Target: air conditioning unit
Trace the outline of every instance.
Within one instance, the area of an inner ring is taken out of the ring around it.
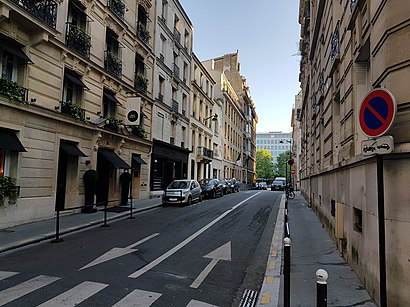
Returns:
[[[127,105],[128,105],[125,123],[126,126],[139,126],[141,121],[141,108],[140,110],[141,102],[141,98],[139,97],[128,97],[127,100]]]

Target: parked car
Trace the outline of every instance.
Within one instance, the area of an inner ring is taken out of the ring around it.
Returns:
[[[267,183],[265,182],[259,182],[257,186],[258,189],[261,190],[267,190]]]
[[[274,180],[271,185],[271,191],[281,191],[285,190],[286,182],[285,180]]]
[[[196,180],[184,179],[181,180],[174,180],[167,188],[164,193],[162,200],[163,204],[184,204],[191,205],[195,201],[202,202],[202,190],[200,185]]]
[[[238,181],[234,178],[230,178],[232,179],[228,179],[229,186],[231,191],[233,192],[231,193],[238,192],[239,192],[239,185]]]
[[[220,180],[220,185],[222,186],[223,194],[225,195],[232,192],[231,189],[230,184],[227,179],[224,179]]]
[[[223,190],[219,180],[217,179],[203,179],[199,181],[200,186],[201,184],[203,198],[204,197],[210,198],[214,198],[218,195],[224,196],[223,195]]]

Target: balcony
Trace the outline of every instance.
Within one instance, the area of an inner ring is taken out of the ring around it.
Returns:
[[[173,66],[173,71],[174,77],[178,78],[179,80],[180,76],[180,70],[178,66],[176,66],[178,65],[174,63]]]
[[[67,102],[61,101],[60,104],[61,113],[69,116],[78,120],[85,121],[85,110],[81,108],[78,104]]]
[[[144,24],[140,23],[139,23],[137,27],[137,31],[139,39],[144,42],[144,43],[148,45],[151,38],[150,32],[149,32]]]
[[[105,58],[104,62],[105,68],[108,72],[113,74],[118,77],[121,77],[122,75],[122,63],[118,56],[111,52],[107,50],[105,52]]]
[[[17,83],[3,77],[0,77],[0,95],[6,96],[10,99],[19,101],[24,102],[22,101],[27,101],[28,97],[28,90]]]
[[[137,74],[136,73],[135,78],[134,86],[138,93],[139,92],[144,94],[148,93],[147,92],[148,83],[149,83],[148,79],[144,77],[145,76],[141,74]]]
[[[36,0],[38,1],[30,0],[11,0],[15,3],[21,7],[29,13],[49,26],[55,29],[56,28],[57,8],[58,4],[52,0]]]
[[[214,156],[213,151],[204,147],[200,146],[198,147],[197,148],[197,158],[199,158],[201,160],[205,160],[210,161],[212,160]]]
[[[171,110],[176,113],[180,112],[179,111],[179,104],[176,100],[172,99],[172,103]]]
[[[122,20],[124,19],[125,11],[125,4],[124,4],[119,0],[109,0],[108,2],[108,6],[111,11],[118,17]]]
[[[89,58],[90,54],[91,42],[91,37],[85,33],[85,32],[75,25],[71,23],[67,22],[66,25],[66,45],[70,48],[81,54],[83,56]]]

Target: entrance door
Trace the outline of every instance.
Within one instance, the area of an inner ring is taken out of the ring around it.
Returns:
[[[58,167],[57,182],[56,195],[56,199],[55,208],[61,210],[63,210],[65,205],[66,187],[67,177],[67,173],[68,155],[65,151],[60,148],[59,150]]]

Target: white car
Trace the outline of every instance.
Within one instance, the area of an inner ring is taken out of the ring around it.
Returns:
[[[162,202],[164,204],[184,204],[191,205],[195,201],[202,202],[202,192],[200,184],[196,180],[186,179],[182,179],[180,180],[175,180],[168,186],[163,195]]]

